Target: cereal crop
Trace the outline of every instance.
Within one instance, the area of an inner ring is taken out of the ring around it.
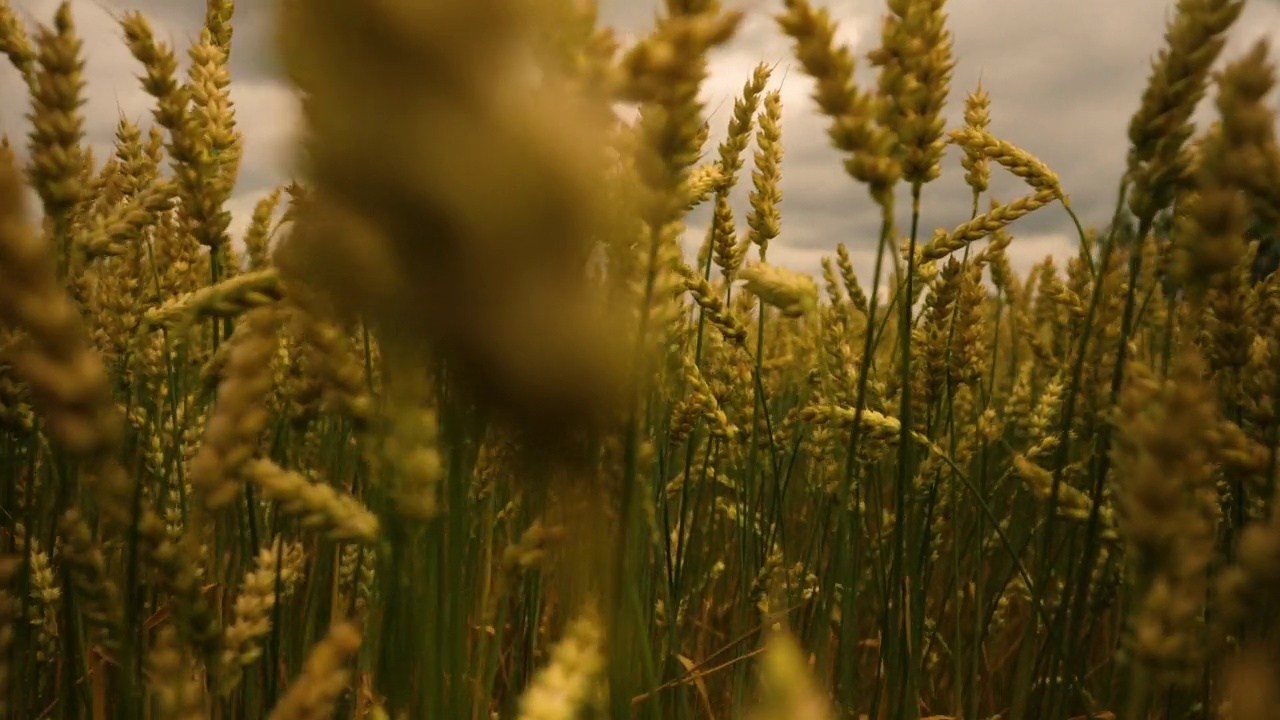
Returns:
[[[259,202],[245,232],[232,232],[228,206],[244,150],[228,69],[236,18],[232,0],[208,0],[200,33],[175,47],[136,11],[116,18],[153,110],[144,122],[121,117],[110,156],[95,158],[85,142],[85,59],[72,3],[33,19],[0,0],[0,49],[24,84],[29,133],[0,143],[0,718],[114,719],[514,719],[1267,720],[1280,710],[1280,474],[1280,158],[1275,107],[1276,53],[1265,41],[1234,55],[1222,49],[1245,0],[1178,0],[1129,131],[1129,153],[1110,225],[1086,228],[1053,168],[990,130],[1001,101],[974,87],[954,128],[943,117],[956,62],[945,0],[888,0],[874,51],[855,56],[820,0],[769,0],[758,7],[791,42],[790,72],[806,74],[853,197],[883,217],[872,267],[857,267],[846,238],[833,238],[817,278],[770,261],[770,246],[786,236],[787,119],[775,64],[746,76],[715,144],[701,95],[710,54],[738,32],[744,13],[716,0],[667,0],[651,33],[629,40],[599,23],[593,0],[279,0],[275,49],[303,107],[294,177]],[[1009,258],[1020,218],[1053,214],[1076,239],[1074,251],[1015,274]],[[920,224],[927,185],[959,172],[972,190],[972,213],[937,230]],[[1022,195],[993,197],[992,174],[1017,177]],[[691,238],[691,212],[712,218],[705,236]],[[1192,122],[1201,99],[1212,104],[1213,123]],[[734,188],[749,198],[749,213],[734,212]]]

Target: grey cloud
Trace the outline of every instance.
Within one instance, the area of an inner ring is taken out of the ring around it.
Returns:
[[[276,3],[259,0],[246,2],[236,2],[235,15],[232,25],[234,32],[229,71],[236,80],[272,77],[278,75],[278,66],[272,47]],[[141,11],[161,32],[161,37],[182,48],[197,38],[204,16],[205,0],[101,0],[111,12],[120,15],[129,10]]]
[[[137,78],[142,70],[124,44],[118,20],[130,9],[144,13],[160,41],[169,45],[178,56],[181,72],[185,72],[186,52],[203,22],[204,0],[107,0],[103,2],[74,2],[72,8],[76,28],[84,44],[86,92],[85,138],[100,162],[110,151],[120,115],[146,127],[151,125],[152,99],[145,94]],[[257,199],[287,178],[298,113],[294,96],[277,72],[271,50],[271,2],[240,2],[236,12],[230,72],[233,80],[231,94],[244,140],[244,154],[235,193],[229,204],[233,215],[232,233],[241,232]],[[25,101],[0,108],[0,130],[7,134],[21,153],[28,130]],[[15,7],[34,35],[36,23],[49,24],[58,5],[57,0],[18,0]],[[26,98],[18,75],[6,64],[0,68],[0,97]]]
[[[992,98],[993,132],[1038,156],[1059,174],[1085,224],[1100,225],[1108,221],[1125,156],[1127,123],[1138,104],[1174,0],[953,0],[948,7],[957,63],[947,115],[949,128],[960,124],[964,96],[982,82]],[[791,46],[770,17],[781,9],[781,0],[725,0],[747,13],[737,39],[715,53],[703,96],[711,115],[712,143],[719,143],[735,98],[757,62],[778,63],[771,88],[779,88],[784,100],[783,235],[770,247],[771,259],[803,271],[817,272],[820,255],[832,253],[837,242],[848,243],[861,272],[868,277],[880,220],[866,193],[843,173],[839,155],[828,147],[825,120],[816,115],[809,95],[813,86],[791,59]],[[245,154],[232,207],[239,228],[258,197],[287,179],[297,108],[273,55],[273,1],[241,0],[237,9],[231,69],[238,122],[245,136]],[[72,4],[86,48],[89,101],[87,133],[100,158],[109,150],[118,112],[146,122],[151,103],[137,86],[138,65],[128,56],[113,17],[138,8],[181,53],[200,28],[204,0],[78,0]],[[1071,253],[1073,229],[1062,208],[1052,206],[1018,222],[1011,254],[1015,267],[1025,268],[1048,252]],[[925,189],[921,236],[926,239],[935,227],[952,227],[970,216],[971,201],[955,149],[948,152],[943,177]],[[883,3],[866,0],[814,0],[841,23],[841,38],[855,46],[860,83],[875,83],[864,55],[878,43]],[[1236,25],[1225,54],[1234,58],[1259,36],[1280,40],[1280,4],[1254,1]],[[648,31],[662,6],[660,0],[601,0],[602,20],[630,39]],[[1006,201],[1028,191],[1019,181],[994,168],[992,194]],[[27,19],[49,21],[57,0],[17,0],[15,6]],[[20,145],[26,121],[8,104],[0,109],[0,127]],[[745,229],[750,164],[734,197],[739,228]],[[20,82],[7,67],[0,70],[0,97],[22,97]],[[706,208],[690,217],[692,246],[706,221]],[[898,226],[907,229],[908,197],[899,199]],[[1201,109],[1201,119],[1212,117],[1211,97]]]
[[[992,132],[1036,155],[1059,174],[1073,206],[1087,226],[1101,226],[1110,219],[1127,149],[1127,122],[1137,107],[1174,4],[1160,0],[1041,2],[987,0],[949,4],[957,65],[946,115],[949,128],[960,125],[965,95],[981,82],[992,98]],[[863,190],[842,174],[839,156],[827,146],[824,121],[815,117],[808,95],[813,85],[786,59],[778,71],[788,71],[784,87],[783,236],[775,244],[801,251],[830,251],[841,241],[868,257],[873,255],[880,219]],[[1060,255],[1074,252],[1074,228],[1063,209],[1055,206],[1036,212],[1014,225],[1013,265],[1024,269],[1050,252]],[[926,240],[935,227],[951,227],[970,218],[971,195],[963,180],[958,151],[950,149],[944,162],[943,177],[925,188],[920,236]],[[724,51],[717,72],[745,79],[756,59],[787,58],[787,43],[762,13],[776,11],[776,5],[751,3],[752,17],[735,43]],[[825,4],[856,40],[860,83],[875,83],[864,55],[877,44],[882,5],[869,3],[837,2]],[[1280,5],[1250,3],[1230,37],[1224,58],[1234,58],[1258,37],[1280,40]],[[1029,191],[1020,181],[993,167],[992,195],[1006,201]],[[902,233],[909,227],[909,199],[904,191],[899,194],[897,222]],[[705,99],[713,106],[732,88],[717,77]],[[794,254],[805,266],[798,269],[815,272],[818,260],[808,252]],[[1211,98],[1201,106],[1199,119],[1212,117]],[[744,197],[738,197],[737,209],[745,214]]]

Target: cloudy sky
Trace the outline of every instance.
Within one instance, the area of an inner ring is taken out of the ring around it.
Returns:
[[[958,125],[964,96],[981,81],[992,97],[993,133],[1036,154],[1060,175],[1073,203],[1088,225],[1107,222],[1126,150],[1125,130],[1149,74],[1149,60],[1158,51],[1174,0],[953,0],[948,7],[957,63],[948,112],[949,128]],[[748,13],[736,41],[716,53],[704,92],[714,130],[711,142],[718,142],[735,97],[757,62],[779,63],[773,83],[783,94],[783,231],[770,250],[770,260],[802,271],[816,272],[819,259],[843,241],[851,248],[864,278],[869,277],[879,217],[863,190],[842,174],[839,156],[826,145],[825,122],[813,113],[810,83],[790,61],[788,43],[771,19],[781,0],[727,0]],[[239,233],[255,201],[287,177],[297,114],[289,88],[280,79],[269,46],[273,4],[264,0],[240,0],[231,63],[233,101],[246,142],[242,172],[231,207]],[[129,9],[143,10],[161,35],[183,50],[199,30],[205,0],[70,0],[87,59],[87,134],[99,158],[106,157],[120,113],[138,122],[149,123],[150,104],[135,78],[139,70],[122,43],[116,19]],[[1019,271],[1051,253],[1062,256],[1072,251],[1069,220],[1059,207],[1049,207],[1015,224],[1011,256]],[[968,219],[970,202],[956,151],[949,151],[942,178],[926,188],[922,236]],[[877,43],[883,3],[868,0],[814,0],[829,9],[858,56],[860,81],[874,82],[864,55]],[[1280,46],[1280,1],[1250,0],[1229,41],[1226,56],[1236,56],[1261,36]],[[650,27],[660,0],[601,0],[605,21],[630,38]],[[23,104],[6,101],[23,95],[17,75],[7,64],[0,71],[0,129],[20,144],[26,129]],[[51,21],[56,0],[7,0],[29,24]],[[992,191],[1008,200],[1026,190],[996,170]],[[705,216],[693,217],[695,232]]]

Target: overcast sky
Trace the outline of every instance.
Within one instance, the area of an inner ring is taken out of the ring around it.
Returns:
[[[1101,225],[1108,219],[1126,150],[1126,128],[1149,74],[1149,62],[1160,47],[1173,0],[953,0],[948,6],[957,62],[947,114],[950,128],[959,125],[964,96],[981,81],[992,97],[992,132],[1034,153],[1056,171],[1085,223]],[[824,120],[814,115],[810,83],[790,61],[789,44],[771,19],[782,0],[728,0],[748,13],[736,41],[716,53],[704,92],[713,127],[712,146],[720,139],[734,99],[757,62],[779,63],[773,85],[783,92],[783,170],[782,233],[770,248],[770,260],[802,271],[817,272],[819,257],[832,254],[838,241],[849,245],[864,279],[869,277],[879,217],[863,189],[843,175],[839,156],[827,146]],[[231,206],[234,232],[240,232],[255,201],[287,177],[297,114],[289,88],[279,78],[269,42],[274,2],[242,0],[238,4],[231,64],[232,96],[245,145],[240,179]],[[119,112],[138,122],[149,123],[150,103],[135,78],[139,69],[123,45],[115,18],[130,9],[142,10],[181,53],[200,27],[205,0],[71,0],[87,58],[87,133],[99,160],[108,155]],[[1069,218],[1055,205],[1016,223],[1010,252],[1016,269],[1023,270],[1050,253],[1063,256],[1073,251]],[[945,159],[943,177],[925,189],[922,236],[969,219],[970,200],[956,150]],[[829,9],[858,56],[860,82],[875,81],[864,55],[877,44],[883,3],[870,0],[813,0]],[[1226,55],[1233,58],[1261,36],[1280,45],[1280,1],[1252,0],[1230,37]],[[601,0],[605,21],[630,38],[650,27],[659,0]],[[0,70],[0,128],[19,146],[27,130],[23,104],[8,101],[23,95],[16,73],[6,63]],[[51,21],[56,0],[7,0],[28,23]],[[995,169],[992,191],[1006,201],[1027,190]],[[745,186],[738,202],[740,227],[744,227]],[[692,217],[694,233],[700,232],[705,214]]]

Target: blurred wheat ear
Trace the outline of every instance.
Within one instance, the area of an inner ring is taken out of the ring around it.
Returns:
[[[306,146],[304,170],[314,182],[314,197],[289,242],[296,250],[277,259],[341,307],[369,319],[387,345],[430,351],[449,362],[450,373],[473,389],[478,400],[540,440],[551,440],[563,430],[590,427],[609,417],[625,373],[619,354],[610,349],[616,339],[586,281],[585,265],[601,208],[593,135],[602,138],[597,109],[550,81],[535,96],[504,78],[514,73],[508,51],[529,38],[533,16],[490,0],[422,5],[399,3],[344,8],[311,0],[293,0],[281,16],[285,64],[305,94]],[[395,102],[403,113],[367,113],[365,109]]]

